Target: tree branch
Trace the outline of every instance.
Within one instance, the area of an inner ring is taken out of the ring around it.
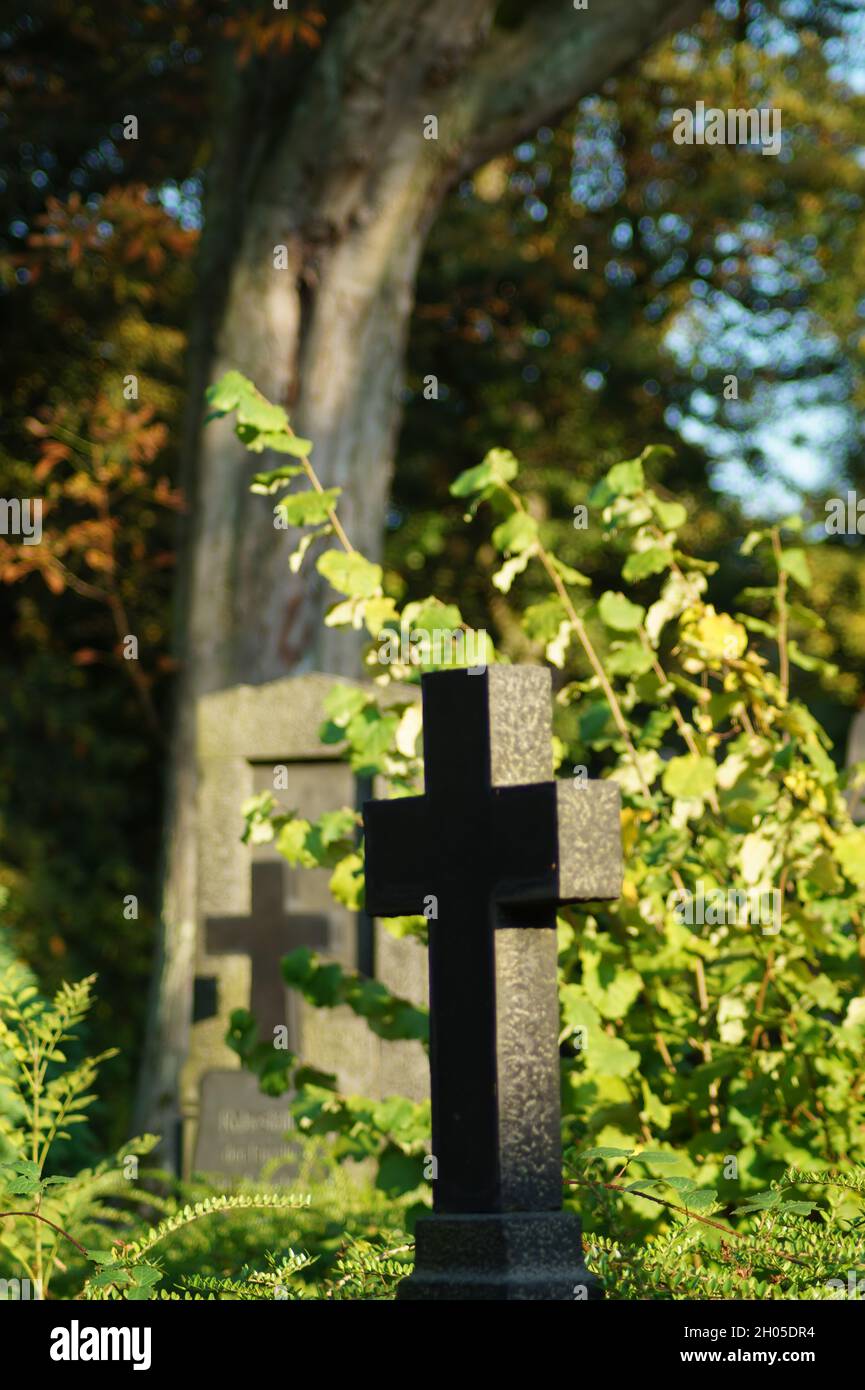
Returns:
[[[598,91],[604,81],[667,34],[693,23],[708,6],[705,0],[590,0],[589,9],[578,11],[566,0],[544,0],[531,6],[525,22],[515,29],[495,29],[475,60],[453,84],[446,101],[449,119],[465,132],[458,170],[463,174],[546,124],[551,124],[572,109],[583,96]]]

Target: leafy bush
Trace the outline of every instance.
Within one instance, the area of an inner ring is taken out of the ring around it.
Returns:
[[[865,1162],[865,991],[862,984],[865,830],[852,823],[828,737],[793,688],[797,669],[830,677],[835,673],[813,648],[821,621],[806,605],[811,568],[798,517],[747,535],[735,561],[747,580],[734,613],[716,610],[708,588],[717,566],[681,550],[685,508],[650,485],[657,448],[610,469],[573,525],[600,527],[620,566],[622,586],[593,597],[585,577],[546,548],[543,509],[520,491],[518,459],[497,448],[451,484],[472,517],[482,504],[494,512],[493,542],[502,557],[493,585],[509,593],[531,564],[547,576],[549,595],[524,609],[521,624],[526,656],[554,667],[558,775],[608,775],[622,788],[626,875],[619,903],[568,907],[559,914],[562,1082],[565,1139],[567,1144],[675,1149],[692,1186],[709,1186],[721,1204],[758,1192],[790,1170]],[[366,631],[372,689],[337,687],[331,694],[322,741],[344,742],[353,768],[388,778],[393,796],[417,793],[423,779],[416,686],[422,671],[463,664],[469,632],[457,607],[432,598],[399,608],[380,566],[356,553],[336,514],[338,489],[323,489],[309,461],[310,443],[294,436],[284,409],[270,405],[239,373],[231,373],[209,393],[215,414],[237,413],[237,432],[252,451],[276,450],[292,461],[254,477],[253,489],[276,495],[275,524],[299,527],[294,569],[318,548],[315,565],[338,595],[326,623]],[[396,1154],[408,1159],[400,1180],[420,1193],[425,1112],[407,1102],[390,1108],[336,1094],[336,1080],[297,1070],[298,1060],[258,1042],[253,1019],[239,1011],[229,1040],[272,1092],[301,1082],[296,1108],[301,1129],[337,1134],[344,1156],[380,1155],[382,1183]],[[265,794],[244,806],[248,837],[272,841],[292,865],[330,867],[333,896],[353,909],[363,904],[363,863],[354,810],[339,807],[311,823]],[[383,1037],[424,1037],[422,1010],[302,949],[284,960],[285,980],[318,1007],[346,1002]],[[657,1213],[633,1190],[622,1200],[637,1231],[657,1224]],[[424,919],[398,919],[386,924],[399,935],[425,940]],[[437,632],[455,639],[444,659],[433,639]],[[487,641],[487,660],[505,660]]]
[[[548,551],[533,499],[520,492],[518,461],[498,448],[451,485],[472,516],[482,503],[494,509],[498,590],[509,593],[531,563],[547,576],[551,592],[521,614],[525,652],[555,668],[558,774],[611,776],[622,788],[626,877],[618,904],[569,907],[559,915],[562,1086],[567,1188],[587,1218],[586,1256],[614,1298],[842,1298],[862,1262],[863,1098],[865,829],[853,825],[825,731],[792,690],[796,670],[832,675],[812,645],[820,621],[806,607],[810,562],[795,519],[748,535],[736,562],[751,571],[735,613],[717,611],[708,593],[715,566],[685,553],[677,541],[685,510],[649,483],[655,450],[613,468],[591,494],[590,507],[621,564],[622,586],[593,598],[583,575]],[[95,1298],[388,1298],[409,1265],[413,1219],[429,1195],[424,1163],[429,1106],[339,1095],[336,1080],[261,1042],[249,1013],[234,1014],[228,1040],[272,1094],[297,1085],[297,1125],[338,1161],[376,1159],[376,1186],[312,1176],[306,1193],[152,1192],[120,1170],[154,1141],[136,1140],[109,1162],[70,1179],[48,1172],[49,1154],[84,1117],[101,1056],[67,1064],[62,1048],[89,1008],[91,981],[64,986],[48,1006],[27,975],[7,966],[0,990],[0,1128],[6,1196],[0,1227],[4,1267],[47,1285],[57,1276]],[[367,630],[371,689],[334,688],[322,740],[344,744],[353,768],[387,778],[394,796],[415,794],[423,783],[417,682],[423,670],[467,662],[469,632],[457,607],[432,598],[398,607],[379,566],[356,553],[335,512],[338,489],[323,489],[285,415],[234,372],[210,392],[215,414],[237,411],[238,433],[253,451],[276,450],[297,461],[255,476],[255,489],[274,494],[305,475],[311,486],[277,501],[276,517],[302,532],[291,562],[298,569],[311,546],[335,536],[339,546],[318,551],[315,565],[337,593],[329,624]],[[247,838],[272,841],[292,865],[330,867],[332,894],[352,909],[363,902],[363,859],[355,810],[338,807],[311,822],[264,794],[244,807]],[[285,979],[319,1007],[347,1004],[381,1037],[426,1040],[425,1010],[303,949],[284,961]],[[423,945],[427,921],[408,917],[387,923],[396,934]],[[222,1238],[214,1244],[203,1221],[218,1216]],[[486,641],[486,660],[506,659]]]
[[[137,1187],[138,1160],[156,1145],[155,1137],[147,1136],[122,1147],[114,1157],[69,1177],[48,1170],[55,1147],[70,1140],[73,1128],[84,1123],[100,1065],[112,1052],[68,1062],[65,1049],[92,1005],[92,978],[73,984],[62,984],[50,1004],[41,998],[28,970],[11,963],[0,974],[0,1192],[0,1270],[11,1278],[25,1277],[45,1298],[58,1271],[66,1271],[70,1256],[87,1260],[89,1246],[109,1232],[120,1233],[134,1220],[130,1205],[142,1200],[157,1202]]]
[[[11,1282],[16,1297],[28,1280],[30,1296],[108,1299],[385,1297],[405,1268],[399,1257],[409,1250],[401,1208],[364,1184],[351,1184],[321,1146],[310,1146],[307,1172],[298,1175],[298,1191],[240,1189],[227,1194],[176,1185],[162,1173],[139,1173],[139,1162],[157,1143],[152,1135],[132,1141],[111,1158],[69,1177],[49,1172],[55,1151],[86,1118],[103,1055],[67,1062],[66,1049],[92,1005],[92,979],[62,986],[51,1003],[41,999],[27,969],[5,961],[0,971],[0,1280]]]
[[[617,1299],[804,1299],[835,1300],[858,1295],[858,1280],[865,1271],[865,1218],[860,1207],[865,1191],[865,1168],[848,1174],[806,1173],[791,1168],[766,1191],[754,1194],[739,1206],[736,1230],[707,1213],[717,1211],[717,1192],[698,1188],[691,1178],[668,1171],[680,1165],[679,1156],[665,1151],[633,1151],[602,1147],[572,1155],[570,1184],[580,1189],[581,1208],[597,1229],[585,1242],[587,1263],[604,1284],[608,1295]],[[642,1201],[657,1204],[669,1218],[663,1231],[635,1239],[633,1224],[622,1205],[621,1193],[639,1193]],[[803,1200],[803,1195],[815,1192],[829,1201]],[[634,1164],[649,1171],[634,1177]],[[660,1178],[650,1171],[659,1166],[666,1175]],[[600,1172],[609,1163],[617,1172]]]

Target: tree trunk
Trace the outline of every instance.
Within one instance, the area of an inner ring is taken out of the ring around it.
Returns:
[[[294,577],[286,564],[292,538],[272,525],[272,500],[249,493],[249,474],[269,462],[251,458],[224,419],[200,429],[202,387],[232,367],[249,376],[269,399],[286,404],[296,431],[313,440],[312,460],[325,485],[343,488],[338,511],[352,543],[371,559],[379,555],[399,417],[399,387],[417,266],[428,228],[448,188],[466,171],[557,117],[665,31],[694,19],[705,0],[597,0],[584,12],[560,0],[535,5],[517,29],[493,28],[494,0],[357,0],[337,7],[319,54],[289,61],[291,99],[285,101],[286,65],[222,74],[223,131],[216,146],[203,242],[199,318],[192,340],[187,492],[191,501],[191,530],[182,585],[183,662],[168,800],[163,925],[137,1118],[140,1126],[165,1135],[165,1159],[174,1157],[177,1075],[187,1050],[195,944],[195,702],[201,694],[240,683],[258,683],[307,668],[356,674],[357,650],[343,633],[322,628],[322,614],[331,597],[311,565]],[[438,139],[424,138],[427,116],[438,118]],[[287,269],[274,268],[274,248],[284,246]]]

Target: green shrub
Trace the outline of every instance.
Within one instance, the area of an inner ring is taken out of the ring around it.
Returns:
[[[92,1005],[92,979],[61,986],[51,1003],[41,998],[28,970],[8,960],[0,969],[0,1278],[19,1292],[26,1279],[31,1296],[137,1299],[162,1298],[277,1298],[386,1296],[404,1267],[400,1260],[411,1247],[404,1233],[405,1211],[365,1183],[352,1183],[322,1145],[309,1145],[308,1164],[290,1193],[275,1187],[263,1192],[244,1187],[218,1194],[202,1185],[178,1185],[164,1174],[139,1172],[139,1162],[157,1143],[152,1135],[131,1142],[108,1160],[69,1176],[50,1172],[55,1152],[86,1119],[103,1055],[68,1062],[65,1051]]]
[[[566,1190],[587,1217],[586,1256],[614,1298],[843,1298],[863,1261],[865,991],[862,984],[865,830],[853,824],[826,733],[792,689],[796,669],[833,677],[819,650],[819,622],[805,605],[810,565],[796,518],[746,537],[737,563],[751,570],[736,613],[716,612],[708,590],[714,567],[678,547],[684,508],[651,488],[652,449],[612,469],[591,495],[590,505],[621,561],[622,587],[593,598],[582,575],[548,551],[532,499],[520,495],[518,460],[498,449],[452,484],[472,514],[482,502],[496,511],[497,590],[508,595],[530,563],[547,575],[551,594],[520,614],[525,653],[555,667],[558,775],[609,775],[622,788],[626,875],[619,903],[566,908],[559,918],[562,1081]],[[337,1081],[262,1043],[249,1013],[234,1014],[228,1041],[274,1095],[297,1085],[293,1106],[313,1164],[357,1160],[376,1160],[375,1186],[311,1169],[307,1192],[215,1193],[135,1188],[121,1168],[154,1142],[138,1140],[107,1163],[70,1179],[48,1172],[50,1151],[84,1117],[101,1057],[66,1065],[62,1047],[90,1005],[90,981],[63,987],[48,1006],[27,976],[7,966],[0,983],[0,1124],[5,1190],[0,1239],[4,1266],[48,1285],[57,1274],[95,1298],[388,1298],[410,1262],[412,1222],[430,1194],[424,1171],[429,1106],[340,1095]],[[345,743],[353,768],[387,778],[394,796],[421,789],[420,718],[412,687],[436,663],[432,632],[467,633],[458,609],[433,598],[398,609],[380,567],[355,552],[334,511],[338,490],[323,490],[285,414],[234,372],[210,392],[215,413],[238,412],[238,432],[252,450],[275,449],[298,461],[255,477],[256,490],[274,493],[305,476],[312,486],[276,503],[287,523],[302,529],[292,564],[299,568],[311,541],[339,540],[315,561],[338,595],[329,624],[367,629],[373,689],[334,688],[322,740]],[[272,841],[292,865],[330,867],[333,896],[355,910],[363,901],[363,861],[354,809],[338,807],[311,823],[265,794],[244,807],[247,838]],[[425,1010],[303,949],[284,961],[285,979],[319,1008],[345,1003],[382,1038],[427,1039]],[[394,933],[423,945],[427,922],[419,917],[388,922]],[[379,689],[404,684],[407,696],[378,703]],[[395,658],[383,667],[376,656],[383,642]],[[487,644],[487,660],[507,659]]]
[[[750,533],[731,558],[745,581],[735,612],[716,611],[709,586],[717,565],[683,552],[678,540],[686,509],[651,486],[656,448],[610,469],[573,525],[599,526],[619,562],[622,586],[594,597],[584,576],[546,549],[543,505],[520,492],[518,459],[497,448],[451,485],[471,517],[482,504],[493,509],[501,564],[492,582],[509,601],[530,564],[547,576],[549,596],[520,612],[522,651],[554,667],[557,774],[608,776],[622,788],[626,874],[619,903],[568,907],[559,916],[563,1125],[567,1145],[658,1149],[678,1155],[684,1182],[713,1193],[719,1207],[760,1192],[791,1169],[852,1169],[865,1161],[864,829],[852,824],[829,738],[794,690],[797,670],[832,681],[838,673],[820,656],[820,619],[806,606],[811,564],[798,517]],[[237,433],[253,451],[276,450],[289,456],[284,466],[254,476],[255,491],[281,495],[274,510],[301,535],[291,563],[297,569],[309,553],[337,596],[326,623],[366,631],[372,691],[335,687],[321,739],[344,742],[353,768],[388,778],[393,796],[417,793],[423,777],[415,687],[423,671],[468,661],[436,660],[432,632],[469,635],[457,606],[431,598],[399,608],[380,566],[355,552],[336,515],[338,489],[322,489],[309,461],[310,442],[295,438],[283,409],[269,405],[239,373],[231,373],[209,393],[215,414],[237,413]],[[233,1017],[230,1043],[274,1094],[300,1081],[295,1110],[302,1130],[335,1135],[343,1158],[379,1155],[382,1186],[426,1197],[421,1166],[429,1124],[426,1110],[396,1097],[383,1104],[338,1095],[337,1079],[319,1076],[258,1040],[253,1019],[241,1011]],[[312,823],[265,793],[244,806],[247,837],[272,841],[292,866],[329,866],[334,898],[355,910],[363,902],[363,861],[354,810],[337,807]],[[303,949],[284,960],[285,980],[319,1008],[348,1003],[382,1037],[426,1037],[423,1010]],[[644,1234],[659,1224],[658,1210],[632,1190],[621,1199],[633,1231]],[[395,933],[424,942],[426,922],[419,918],[386,922]],[[507,660],[487,643],[488,660]]]

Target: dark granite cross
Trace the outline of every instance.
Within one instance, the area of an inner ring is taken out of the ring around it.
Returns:
[[[556,909],[558,903],[615,899],[620,893],[622,869],[618,787],[612,782],[557,781],[552,777],[551,678],[547,668],[492,666],[483,675],[451,670],[422,677],[425,795],[365,804],[366,909],[379,916],[427,913],[430,918],[429,943],[433,1152],[437,1162],[435,1213],[551,1212],[560,1210],[562,1197],[557,986]]]
[[[327,919],[320,914],[286,914],[283,903],[283,870],[280,862],[257,861],[252,864],[251,914],[247,917],[207,918],[205,924],[206,951],[210,954],[241,954],[250,957],[252,974],[250,1008],[259,1026],[260,1034],[265,1041],[272,1040],[274,1028],[288,1024],[288,1046],[295,1051],[299,1040],[294,1009],[290,1006],[286,1017],[285,987],[280,970],[280,957],[301,946],[322,948],[328,945]]]

